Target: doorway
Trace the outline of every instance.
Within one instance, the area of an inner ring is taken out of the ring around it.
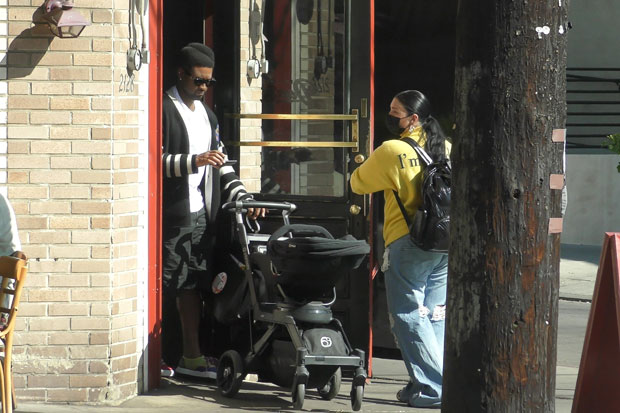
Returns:
[[[362,1],[342,0],[274,0],[265,3],[263,30],[269,40],[265,57],[270,63],[270,72],[263,74],[262,115],[286,115],[261,120],[262,142],[268,144],[261,148],[261,191],[256,198],[294,202],[299,207],[290,221],[324,226],[336,237],[348,234],[371,241],[370,198],[351,194],[348,183],[350,173],[370,150],[373,117],[372,70],[369,63],[372,55],[371,21],[373,0]],[[238,2],[224,2],[213,0],[159,0],[162,25],[150,25],[161,37],[161,67],[152,69],[161,83],[150,91],[159,95],[174,83],[176,52],[188,42],[207,42],[214,49],[216,58],[214,75],[219,81],[207,99],[219,118],[220,130],[232,159],[239,159],[242,146],[239,130],[242,123],[240,88],[240,18],[241,10]],[[371,265],[367,260],[356,270],[343,277],[337,286],[338,301],[333,308],[334,314],[342,323],[353,346],[371,354]],[[280,224],[275,217],[268,217],[263,225],[266,233]],[[269,188],[267,178],[278,183],[279,188],[274,191]],[[150,290],[157,290],[158,277],[154,275]],[[149,377],[160,373],[151,367]],[[152,333],[154,344],[159,337]],[[150,356],[149,365],[156,365]]]

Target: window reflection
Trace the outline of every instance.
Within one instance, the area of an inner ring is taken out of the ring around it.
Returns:
[[[267,39],[267,57],[269,61],[269,73],[262,76],[262,103],[263,113],[295,114],[341,114],[345,112],[344,6],[344,0],[325,0],[303,1],[274,0],[266,2],[264,32]],[[262,192],[266,194],[281,194],[331,196],[343,196],[346,183],[343,168],[345,151],[339,148],[315,148],[303,147],[304,142],[339,141],[347,140],[349,126],[348,122],[325,120],[262,120],[262,140],[267,141],[298,141],[301,147],[287,148],[265,147],[262,152]]]

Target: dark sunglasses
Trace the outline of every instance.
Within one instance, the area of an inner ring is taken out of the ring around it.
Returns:
[[[193,81],[196,86],[198,87],[204,84],[208,87],[213,86],[216,82],[216,78],[206,79],[198,77],[191,77],[190,73],[185,72]]]

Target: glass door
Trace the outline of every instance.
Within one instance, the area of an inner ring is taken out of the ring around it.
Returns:
[[[346,9],[348,5],[344,0],[330,0],[298,1],[277,0],[266,3],[265,18],[265,34],[268,41],[266,58],[269,62],[269,73],[263,76],[262,90],[263,114],[278,114],[263,120],[262,127],[262,149],[261,192],[266,195],[317,196],[343,198],[347,192],[346,166],[347,151],[341,148],[357,151],[358,111],[349,107],[347,88],[349,83],[345,52],[347,39],[346,26]]]

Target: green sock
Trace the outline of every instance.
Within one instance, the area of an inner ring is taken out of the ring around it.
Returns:
[[[188,358],[184,356],[183,356],[185,367],[193,370],[199,367],[205,366],[205,368],[207,364],[206,361],[203,356],[200,356],[196,358]]]

